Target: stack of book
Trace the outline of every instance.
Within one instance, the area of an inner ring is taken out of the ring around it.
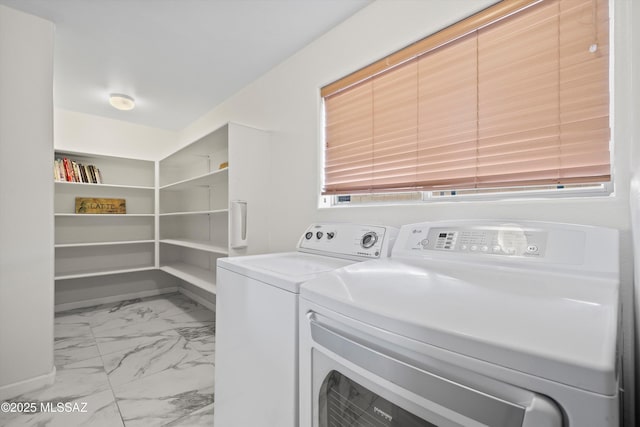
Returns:
[[[84,165],[65,157],[63,158],[56,158],[54,161],[54,177],[55,181],[69,182],[88,183],[102,184],[103,182],[101,174],[99,169],[93,165]]]

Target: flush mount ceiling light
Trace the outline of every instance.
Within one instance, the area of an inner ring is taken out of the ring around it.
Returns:
[[[115,108],[121,110],[132,110],[135,106],[135,102],[133,98],[124,94],[120,94],[114,93],[109,95],[109,100],[110,104]]]

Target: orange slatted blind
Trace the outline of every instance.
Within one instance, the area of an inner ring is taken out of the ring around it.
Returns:
[[[607,0],[548,0],[540,1],[507,0],[408,47],[411,52],[400,51],[322,89],[325,106],[325,178],[323,194],[420,190],[507,187],[532,185],[603,182],[610,181],[609,124],[609,22]],[[395,64],[382,72],[381,67],[390,63]],[[515,6],[525,9],[513,14]],[[416,46],[424,46],[423,51],[416,51]]]

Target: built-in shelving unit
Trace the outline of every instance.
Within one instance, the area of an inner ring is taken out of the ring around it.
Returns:
[[[229,136],[228,127],[225,126],[190,144],[159,162],[159,173],[160,269],[208,292],[215,293],[215,270],[217,257],[228,255],[228,234]]]
[[[216,290],[216,263],[218,258],[268,251],[266,211],[268,204],[269,133],[237,124],[228,123],[159,161],[140,160],[77,152],[57,151],[56,158],[65,158],[86,165],[93,165],[100,170],[103,183],[55,182],[55,271],[56,287],[67,293],[82,286],[76,279],[95,278],[90,281],[98,289],[90,294],[106,297],[110,289],[124,289],[129,283],[129,278],[139,284],[145,280],[138,275],[125,275],[159,269],[180,280],[176,285],[199,288],[190,292],[202,291],[214,295]],[[121,198],[126,200],[126,214],[75,214],[75,197],[104,198]],[[230,245],[231,216],[230,203],[233,199],[246,202],[246,216],[247,244],[234,247]],[[143,283],[141,289],[150,287]],[[166,280],[171,276],[161,275]]]
[[[267,250],[267,230],[264,212],[268,203],[265,179],[268,173],[269,155],[268,136],[266,132],[231,123],[206,135],[159,162],[159,254],[161,270],[173,275],[192,285],[215,294],[215,276],[217,259],[221,257],[262,252]],[[250,242],[246,248],[235,248],[230,246],[230,229],[232,225],[229,206],[232,200],[247,201],[248,211],[247,219],[251,236]]]
[[[55,157],[66,157],[81,163],[98,165],[104,180],[103,184],[55,182],[55,280],[64,280],[150,270],[155,268],[155,165],[153,161],[139,160],[83,153],[57,151]],[[75,214],[75,197],[114,198],[122,198],[126,200],[127,214]]]

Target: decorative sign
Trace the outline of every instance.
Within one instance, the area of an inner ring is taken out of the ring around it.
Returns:
[[[126,214],[126,199],[90,198],[75,197],[75,214]]]

